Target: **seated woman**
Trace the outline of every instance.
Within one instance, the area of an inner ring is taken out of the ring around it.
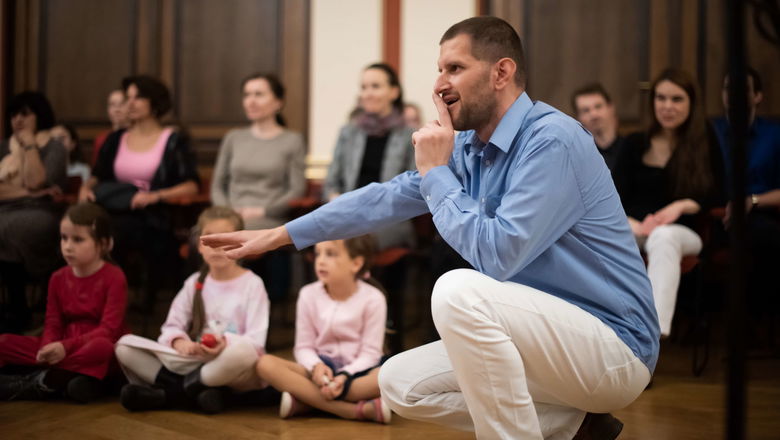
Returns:
[[[107,98],[107,108],[106,106],[107,115],[111,124],[111,129],[100,132],[94,139],[90,162],[93,166],[97,161],[100,149],[109,135],[113,132],[122,129],[127,128],[129,124],[125,102],[125,94],[123,89],[115,89],[110,92]]]
[[[112,214],[115,227],[115,256],[122,267],[127,269],[128,257],[134,252],[140,252],[146,272],[146,290],[143,306],[149,308],[153,305],[156,291],[160,282],[171,269],[165,264],[175,258],[175,244],[169,209],[165,205],[165,200],[197,194],[199,181],[195,160],[186,137],[174,128],[162,126],[161,119],[171,108],[171,99],[167,88],[157,79],[147,76],[134,76],[123,79],[122,85],[126,95],[128,116],[131,122],[130,128],[113,132],[109,135],[101,149],[91,177],[80,189],[79,200],[93,200],[105,207]]]
[[[707,212],[709,208],[724,203],[722,156],[705,120],[696,84],[686,72],[675,69],[667,69],[653,82],[649,108],[653,117],[649,129],[629,136],[618,158],[613,176],[631,227],[641,248],[647,255],[647,268],[653,291],[662,337],[670,335],[680,277],[680,261],[684,255],[697,255],[702,249],[702,240],[695,230],[695,215]]]
[[[391,67],[385,64],[377,63],[369,66],[363,71],[360,87],[360,109],[350,123],[341,129],[334,151],[333,156],[323,188],[323,199],[329,201],[341,194],[374,182],[385,182],[405,171],[415,169],[414,150],[411,138],[413,130],[405,125],[403,114],[404,107],[402,89],[397,75]],[[375,232],[380,250],[395,246],[411,246],[415,243],[413,229],[410,222],[404,222]]]
[[[52,139],[48,131],[55,123],[54,113],[46,97],[38,92],[24,92],[12,97],[6,110],[12,132],[10,139],[0,142],[0,283],[8,289],[8,302],[2,318],[3,327],[0,332],[18,332],[25,329],[30,319],[30,312],[26,304],[25,287],[28,277],[44,278],[61,264],[60,256],[50,250],[58,244],[58,225],[61,212],[50,196],[66,186],[67,153],[60,143]]]
[[[241,215],[248,229],[262,229],[280,226],[288,220],[289,203],[292,199],[303,196],[305,189],[305,145],[301,134],[285,129],[285,124],[280,112],[284,104],[284,87],[273,74],[251,74],[242,83],[243,107],[250,126],[229,131],[222,142],[212,178],[211,197],[213,205],[230,206]],[[289,254],[285,250],[273,252],[251,263],[252,269],[260,275],[265,282],[272,300],[283,297],[288,287],[289,271]]]
[[[74,127],[69,124],[59,124],[51,129],[51,136],[62,144],[68,153],[67,177],[79,177],[82,183],[87,181],[91,175],[91,170],[88,164],[85,162],[78,135]]]

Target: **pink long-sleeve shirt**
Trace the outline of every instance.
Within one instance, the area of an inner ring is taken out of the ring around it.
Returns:
[[[229,344],[231,334],[242,335],[249,338],[259,354],[264,354],[269,320],[269,302],[266,290],[261,279],[251,271],[247,271],[233,280],[218,281],[209,276],[205,279],[202,294],[207,321],[216,320],[225,325],[225,332]],[[190,339],[187,334],[192,316],[192,306],[198,272],[188,278],[172,303],[166,320],[162,327],[158,342],[163,345],[172,346],[173,341],[178,338]]]
[[[384,295],[376,288],[361,280],[355,293],[345,300],[339,301],[332,299],[321,282],[316,282],[306,285],[301,289],[297,303],[296,330],[294,354],[297,362],[309,370],[321,361],[319,355],[327,356],[339,367],[336,372],[343,371],[353,374],[377,366],[381,358],[386,324],[387,307]]]

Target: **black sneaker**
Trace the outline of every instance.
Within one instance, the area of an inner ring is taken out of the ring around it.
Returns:
[[[620,420],[608,413],[587,413],[585,418],[576,435],[572,440],[612,440],[616,439],[622,430],[623,424]]]
[[[97,399],[103,395],[103,388],[101,382],[95,378],[83,375],[79,375],[68,381],[66,388],[66,395],[75,401],[84,404],[89,403]]]
[[[0,375],[0,400],[4,401],[19,400],[42,400],[51,397],[55,394],[56,390],[50,388],[43,384],[43,378],[46,374],[46,370],[40,370],[24,375]]]
[[[162,389],[133,384],[128,384],[122,387],[120,394],[120,402],[124,408],[130,411],[138,411],[160,409],[166,407],[166,392]]]
[[[216,414],[222,412],[225,407],[225,402],[227,395],[227,390],[222,387],[212,387],[204,390],[199,393],[196,398],[197,407],[207,414]]]

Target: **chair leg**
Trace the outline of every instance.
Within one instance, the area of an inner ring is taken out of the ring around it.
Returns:
[[[694,268],[695,284],[693,333],[693,345],[692,372],[694,376],[699,377],[703,372],[708,362],[710,346],[710,329],[709,320],[706,313],[703,309],[703,262]]]

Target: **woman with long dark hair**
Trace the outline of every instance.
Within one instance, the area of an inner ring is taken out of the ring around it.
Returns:
[[[702,250],[702,239],[695,230],[695,217],[723,201],[723,168],[722,157],[704,115],[698,87],[689,74],[679,69],[666,69],[652,83],[649,105],[652,117],[648,130],[629,135],[617,162],[614,179],[630,224],[640,246],[647,256],[647,270],[652,285],[662,336],[670,334],[680,276],[680,261],[684,255],[696,255]]]

